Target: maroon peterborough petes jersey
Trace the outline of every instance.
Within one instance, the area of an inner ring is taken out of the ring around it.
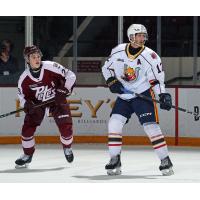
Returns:
[[[21,107],[25,107],[24,106],[25,101],[30,100],[34,102],[35,103],[39,103],[44,102],[51,99],[55,97],[55,90],[62,78],[65,83],[65,87],[70,91],[71,91],[71,87],[74,85],[76,78],[75,74],[71,71],[70,70],[65,68],[61,65],[55,62],[47,61],[42,61],[42,66],[39,78],[34,78],[31,74],[28,68],[23,72],[19,79],[18,84],[18,95],[20,102]]]

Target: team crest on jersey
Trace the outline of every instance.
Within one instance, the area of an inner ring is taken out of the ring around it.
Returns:
[[[35,96],[38,100],[43,101],[43,102],[51,99],[55,97],[55,88],[48,88],[48,84],[47,86],[42,86],[33,88],[31,89],[36,91],[36,92]]]
[[[125,65],[124,68],[124,76],[122,78],[123,80],[128,81],[128,82],[133,81],[135,82],[137,79],[139,75],[139,71],[140,69],[141,68],[137,67],[135,69],[127,65]]]

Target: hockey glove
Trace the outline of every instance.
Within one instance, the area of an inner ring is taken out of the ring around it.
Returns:
[[[69,93],[68,89],[63,86],[59,86],[55,91],[56,92],[55,95],[55,106],[53,110],[53,115],[55,116],[60,114],[63,113],[63,107],[65,106],[67,94]]]
[[[120,82],[114,77],[110,77],[106,82],[106,83],[108,86],[111,92],[114,93],[123,94],[124,93],[122,89],[124,88],[121,82]]]
[[[26,101],[24,105],[24,112],[27,114],[34,114],[35,111],[34,106],[35,105],[32,101],[28,100],[30,101]]]
[[[60,79],[62,80],[59,80],[59,84],[57,86],[55,90],[55,104],[58,105],[64,104],[66,100],[66,97],[69,92],[69,90],[65,87],[65,83],[64,80]]]
[[[160,95],[159,93],[160,100],[159,98],[160,104],[160,108],[165,110],[169,110],[168,111],[172,108],[172,102],[171,95],[168,93],[161,93]]]
[[[64,86],[62,89],[61,87],[56,89],[55,100],[55,104],[58,105],[64,104],[66,100],[66,97],[69,92],[66,87],[65,89]]]

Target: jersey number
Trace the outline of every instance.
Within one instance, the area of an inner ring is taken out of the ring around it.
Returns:
[[[161,71],[158,64],[157,67],[158,73],[161,73]],[[162,65],[160,62],[160,67]]]

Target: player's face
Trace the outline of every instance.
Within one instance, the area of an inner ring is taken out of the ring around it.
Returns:
[[[41,55],[38,53],[32,53],[34,54],[30,54],[29,59],[29,63],[32,69],[36,69],[40,67],[41,63]]]
[[[139,33],[135,35],[134,43],[135,42],[138,46],[140,46],[144,45],[146,36],[144,33]]]

